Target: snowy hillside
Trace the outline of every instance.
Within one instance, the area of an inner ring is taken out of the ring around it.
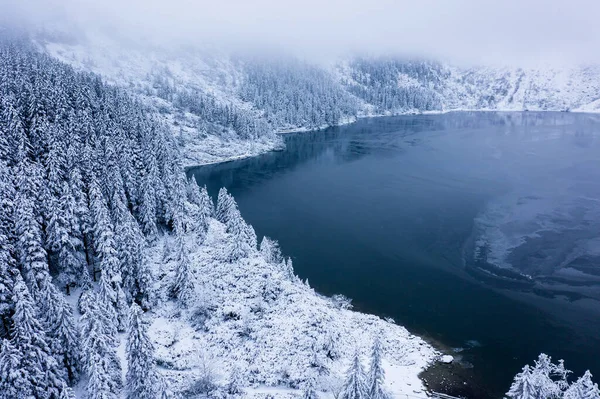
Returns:
[[[510,67],[480,67],[462,68],[437,62],[388,58],[358,58],[340,61],[329,67],[314,65],[286,56],[275,56],[260,58],[236,55],[220,51],[192,48],[169,48],[120,42],[99,34],[89,34],[76,38],[45,33],[38,35],[36,42],[41,50],[79,70],[98,73],[109,82],[127,89],[152,108],[157,116],[168,124],[181,145],[185,165],[203,164],[255,155],[282,147],[282,143],[274,131],[311,130],[351,122],[357,117],[457,110],[494,110],[511,111],[538,110],[595,112],[600,110],[600,67],[525,69]]]
[[[549,67],[542,69],[527,69],[504,67],[480,67],[462,68],[435,62],[388,59],[365,59],[360,58],[339,63],[334,69],[340,83],[350,91],[371,105],[376,113],[387,113],[391,114],[408,112],[467,110],[490,110],[513,111],[536,110],[559,111],[598,111],[600,95],[600,66],[575,67],[558,69]]]
[[[293,275],[290,261],[267,252],[265,244],[261,245],[262,253],[253,248],[246,257],[232,263],[224,261],[235,236],[227,232],[226,226],[213,219],[210,223],[204,243],[198,247],[196,236],[187,236],[186,246],[190,249],[190,270],[194,287],[188,309],[183,309],[163,294],[153,311],[154,319],[150,332],[156,344],[156,360],[174,392],[192,392],[207,375],[214,380],[215,389],[223,389],[233,380],[252,397],[260,397],[264,387],[278,387],[278,397],[287,391],[291,397],[311,384],[319,391],[330,391],[342,385],[346,368],[356,348],[366,360],[376,335],[382,340],[385,350],[384,363],[387,374],[386,387],[395,394],[425,395],[422,383],[417,376],[436,356],[436,352],[421,339],[409,334],[404,328],[379,318],[345,309],[345,303],[321,296]],[[167,293],[176,278],[178,264],[174,237],[166,238],[152,249],[156,292]]]
[[[227,57],[192,50],[168,51],[150,46],[143,49],[118,45],[112,40],[99,36],[93,36],[88,40],[49,42],[44,39],[37,42],[48,54],[71,65],[78,70],[98,73],[110,83],[127,89],[153,110],[155,115],[169,126],[183,149],[184,164],[189,165],[218,162],[229,159],[252,156],[282,147],[282,142],[274,133],[274,127],[235,95],[238,82],[241,77],[239,72]]]

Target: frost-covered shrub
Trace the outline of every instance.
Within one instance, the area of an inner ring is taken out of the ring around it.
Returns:
[[[265,302],[269,303],[277,300],[282,291],[281,287],[276,284],[271,278],[267,277],[263,282],[262,287],[262,297]]]
[[[207,308],[203,306],[196,306],[193,311],[190,317],[191,324],[197,329],[205,329],[207,321],[210,319],[212,312]]]
[[[200,372],[197,377],[185,393],[188,397],[192,397],[200,395],[205,395],[209,397],[218,398],[222,396],[221,388],[219,385],[220,376],[218,372],[220,368],[214,358],[208,354],[203,352],[198,358],[197,370]]]
[[[345,296],[341,294],[335,294],[337,295],[333,295],[331,299],[336,306],[341,309],[346,309],[348,310],[353,308],[352,301],[352,299]]]
[[[239,367],[235,364],[230,374],[229,381],[226,387],[226,392],[231,395],[238,395],[243,392],[242,387],[243,381],[241,371]]]

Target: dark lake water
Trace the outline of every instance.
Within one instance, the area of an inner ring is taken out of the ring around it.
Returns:
[[[567,366],[579,375],[587,368],[600,378],[600,116],[564,113],[455,113],[447,114],[364,119],[354,124],[316,132],[286,135],[287,150],[239,161],[188,170],[215,195],[223,185],[234,195],[246,220],[253,225],[259,236],[267,235],[278,240],[285,254],[292,257],[296,273],[323,294],[341,293],[352,298],[357,309],[391,317],[413,332],[443,343],[471,376],[473,383],[484,385],[490,394],[498,397],[508,389],[513,375],[543,351],[557,359],[564,358]]]

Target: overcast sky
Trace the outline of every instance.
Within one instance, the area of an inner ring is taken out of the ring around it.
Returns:
[[[410,0],[149,0],[0,0],[0,9],[23,15],[38,22],[73,20],[86,29],[93,27],[118,31],[133,38],[142,38],[187,44],[236,44],[242,46],[262,48],[280,47],[303,56],[321,58],[353,52],[372,54],[412,54],[471,63],[517,63],[600,62],[600,0]]]

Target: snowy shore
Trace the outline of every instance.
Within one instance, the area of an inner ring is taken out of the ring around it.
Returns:
[[[359,350],[365,363],[375,336],[379,336],[385,349],[384,362],[387,387],[392,394],[426,397],[426,389],[418,375],[439,357],[439,353],[426,342],[392,321],[348,309],[345,302],[322,296],[290,272],[291,263],[269,263],[255,247],[248,256],[232,264],[222,259],[231,236],[220,222],[212,219],[206,239],[202,245],[197,244],[194,237],[188,237],[195,293],[193,303],[184,311],[165,296],[159,297],[152,313],[151,335],[156,347],[157,364],[174,392],[188,392],[208,374],[215,383],[223,385],[235,378],[248,397],[296,397],[309,381],[315,381],[317,390],[328,398],[342,384],[344,373],[355,350]],[[173,247],[172,237],[166,236],[149,250],[155,278],[155,293],[167,293],[175,274],[176,262],[171,258],[169,248]]]

